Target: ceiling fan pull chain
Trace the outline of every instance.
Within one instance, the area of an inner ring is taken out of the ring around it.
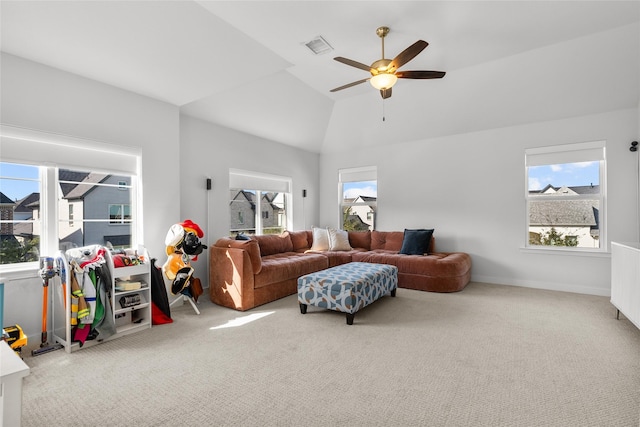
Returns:
[[[385,115],[385,101],[383,98],[382,103],[382,121],[384,122],[386,120]]]

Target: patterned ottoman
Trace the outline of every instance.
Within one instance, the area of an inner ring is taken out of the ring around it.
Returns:
[[[309,305],[346,313],[346,323],[352,326],[355,312],[373,302],[389,292],[395,297],[397,286],[397,267],[391,265],[356,262],[352,262],[302,276],[298,280],[298,298],[301,313],[305,314]]]

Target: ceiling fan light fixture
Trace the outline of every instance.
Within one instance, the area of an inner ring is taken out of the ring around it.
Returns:
[[[373,87],[380,90],[390,89],[396,83],[398,78],[395,74],[385,73],[381,73],[371,77],[370,82]]]

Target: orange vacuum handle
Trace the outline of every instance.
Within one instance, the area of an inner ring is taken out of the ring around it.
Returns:
[[[41,347],[47,344],[47,332],[48,298],[48,279],[44,279],[43,288],[43,295],[42,318],[42,326],[41,343]]]

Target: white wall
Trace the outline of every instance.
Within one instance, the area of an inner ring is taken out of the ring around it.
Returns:
[[[143,159],[142,172],[144,215],[144,242],[152,256],[164,262],[164,239],[167,229],[180,218],[179,147],[179,111],[177,107],[4,53],[1,58],[1,82],[2,92],[0,121],[4,124],[120,145],[141,147]],[[29,279],[5,281],[5,303],[4,324],[20,324],[29,337],[38,341],[41,328],[42,283],[36,271],[24,273],[33,277]],[[175,180],[166,178],[175,175]]]
[[[607,140],[608,172],[607,176],[609,241],[633,239],[639,233],[636,215],[636,156],[627,149],[638,132],[638,111],[634,108],[607,113],[423,140],[390,146],[322,154],[320,169],[320,225],[338,226],[339,220],[337,203],[338,173],[340,168],[374,165],[378,166],[378,229],[387,231],[421,227],[435,228],[436,246],[438,251],[464,251],[472,256],[472,280],[604,295],[610,294],[610,260],[608,256],[553,255],[521,251],[526,234],[524,194],[525,188],[524,149],[531,147],[600,140]]]
[[[289,177],[293,179],[293,229],[298,230],[317,225],[319,200],[318,185],[318,173],[319,155],[209,123],[198,119],[183,115],[180,121],[180,151],[181,219],[190,219],[199,224],[205,233],[204,243],[211,245],[219,238],[228,235],[230,222],[229,213],[229,169],[231,168]],[[193,273],[203,281],[203,286],[208,286],[208,276],[207,271],[208,251],[191,265],[197,270]],[[212,189],[207,191],[205,185],[207,176],[212,179]],[[307,189],[307,197],[303,199],[302,189]]]

